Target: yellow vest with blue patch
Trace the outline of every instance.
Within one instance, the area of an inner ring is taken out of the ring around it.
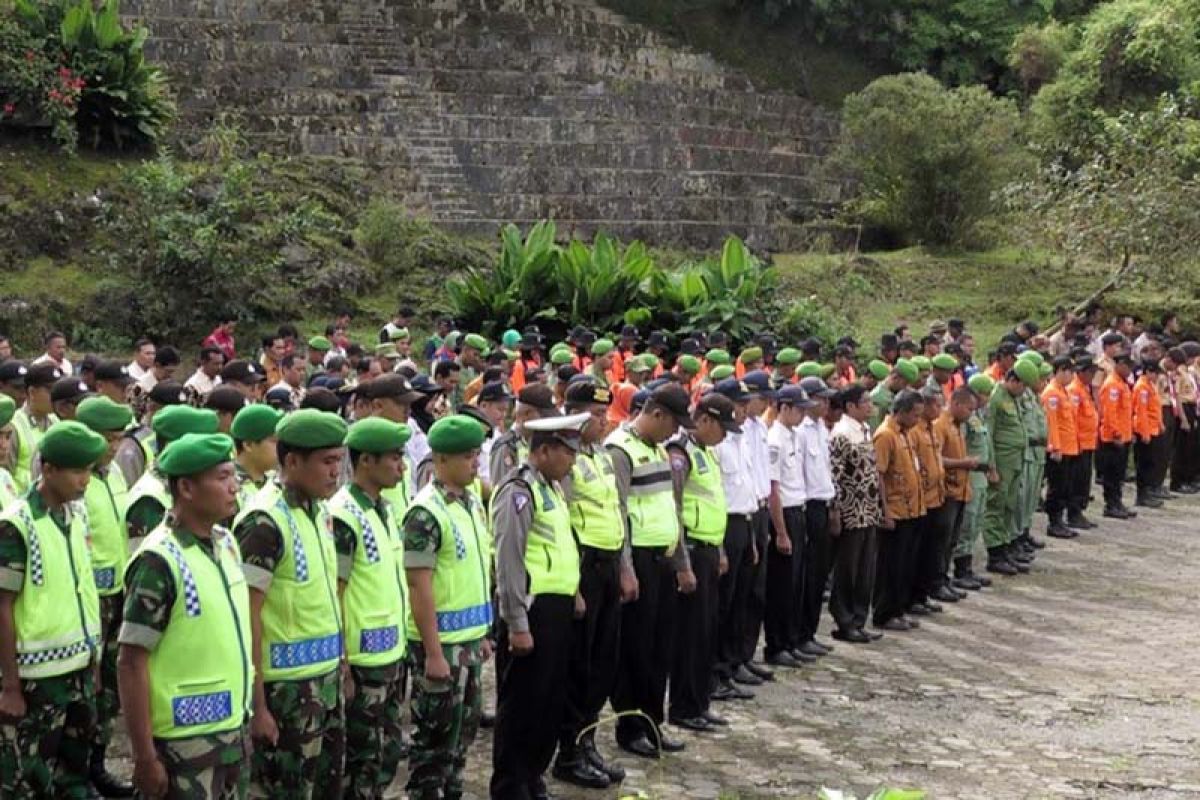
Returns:
[[[123,575],[126,562],[129,556],[128,539],[125,518],[127,487],[120,471],[115,465],[110,465],[103,475],[94,471],[83,496],[83,501],[87,509],[91,538],[92,569],[97,589],[101,596],[117,595],[124,586]]]

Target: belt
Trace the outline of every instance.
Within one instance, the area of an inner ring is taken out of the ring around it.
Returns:
[[[598,560],[605,561],[611,560],[614,561],[619,560],[621,555],[621,549],[613,550],[608,550],[588,545],[578,544],[580,555],[586,554]]]
[[[633,545],[631,550],[646,552],[654,555],[658,555],[662,556],[669,555],[673,552],[673,546],[659,546],[655,547],[643,546],[639,546]]]
[[[687,544],[694,548],[718,549],[718,546],[714,544],[698,540],[691,537],[686,537]]]

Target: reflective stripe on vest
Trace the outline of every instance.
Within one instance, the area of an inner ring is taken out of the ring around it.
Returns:
[[[690,463],[690,469],[683,490],[683,518],[687,536],[707,544],[718,545],[722,544],[726,527],[727,506],[718,459],[711,449],[700,445],[688,437],[685,447]]]
[[[249,714],[253,673],[248,590],[237,547],[230,532],[218,528],[213,530],[215,562],[198,543],[183,547],[165,523],[146,537],[143,548],[158,555],[169,568],[176,588],[176,598],[170,612],[167,625],[148,662],[152,731],[155,737],[168,739],[201,736],[239,729]]]
[[[125,522],[126,485],[119,469],[111,465],[104,476],[94,472],[89,482],[84,497],[90,529],[94,580],[100,595],[107,596],[119,593],[124,586],[123,575],[126,562],[129,556],[127,534]]]
[[[390,507],[385,510],[386,519],[382,519],[374,508],[365,511],[347,487],[343,487],[331,501],[333,515],[353,530],[357,540],[350,574],[342,595],[348,661],[354,666],[379,666],[394,663],[405,655],[407,640],[404,629],[407,606],[405,591],[405,577],[402,573],[403,555],[403,541],[395,526]]]
[[[592,453],[579,452],[571,474],[571,499],[569,507],[572,527],[580,543],[588,546],[610,551],[621,550],[624,539],[624,529],[620,516],[619,497],[610,455],[601,448]]]
[[[439,638],[442,643],[461,643],[480,639],[486,634],[493,618],[490,589],[490,541],[480,502],[469,490],[464,497],[469,508],[460,501],[446,503],[441,489],[434,483],[429,483],[419,492],[409,510],[420,507],[430,513],[438,523],[441,535],[433,575],[433,590]],[[407,631],[410,640],[419,641],[419,631],[409,608]]]
[[[534,514],[533,523],[528,533],[524,562],[529,579],[529,595],[549,594],[575,596],[580,576],[578,550],[571,532],[570,513],[561,491],[542,480],[532,480],[532,472],[523,467],[517,472],[517,479],[529,486],[534,502]]]
[[[70,507],[68,535],[64,535],[48,513],[35,522],[27,499],[21,499],[0,515],[0,521],[12,523],[26,544],[27,559],[24,582],[14,604],[13,617],[16,629],[16,654],[19,677],[30,679],[58,676],[88,667],[98,650],[100,633],[99,601],[91,571],[91,560],[88,552],[86,513],[81,503]]]
[[[16,460],[12,474],[19,493],[24,493],[32,484],[32,462],[34,453],[44,433],[42,429],[35,425],[25,408],[19,408],[11,419],[14,430],[14,444],[16,448]],[[49,424],[56,422],[58,418],[52,414],[47,419]]]
[[[663,446],[647,444],[624,426],[610,434],[606,444],[618,447],[629,457],[632,469],[629,494],[627,502],[632,545],[642,547],[673,547],[679,539],[678,517],[669,462]]]

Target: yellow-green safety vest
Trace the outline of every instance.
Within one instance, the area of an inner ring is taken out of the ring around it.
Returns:
[[[571,497],[569,505],[571,524],[576,536],[581,544],[609,551],[621,550],[624,542],[624,530],[620,516],[619,497],[610,455],[601,448],[594,448],[591,452],[579,451],[571,475]]]
[[[414,467],[409,457],[406,453],[403,457],[404,463],[404,471],[401,481],[395,487],[381,490],[381,496],[390,503],[390,508],[396,519],[402,519],[414,495],[413,488]]]
[[[94,471],[86,489],[83,500],[86,507],[90,529],[93,574],[98,592],[102,597],[118,594],[124,587],[123,575],[125,565],[129,557],[128,540],[125,518],[127,487],[120,470],[114,465],[109,465],[103,475]]]
[[[441,535],[432,580],[439,639],[444,645],[478,640],[486,634],[493,618],[490,587],[490,553],[491,541],[480,500],[469,490],[465,492],[463,499],[447,501],[441,489],[432,481],[418,493],[409,509],[421,508],[430,513],[438,523]],[[410,605],[407,628],[409,639],[419,641],[420,635]]]
[[[727,506],[718,459],[711,449],[701,445],[688,437],[685,443],[685,450],[689,458],[690,468],[683,490],[682,505],[684,526],[688,537],[704,543],[719,546],[723,543],[726,526]]]
[[[11,474],[7,468],[0,467],[0,511],[4,510],[20,498],[20,492]]]
[[[32,458],[45,432],[33,422],[26,408],[22,407],[16,411],[11,421],[14,429],[13,444],[16,448],[16,460],[13,475],[19,493],[26,491],[32,484]],[[56,415],[52,414],[47,417],[49,427],[59,420]]]
[[[631,545],[640,547],[669,548],[677,543],[679,536],[679,524],[670,466],[665,449],[660,445],[649,445],[623,425],[612,432],[606,441],[607,445],[617,447],[627,455],[631,464],[631,477],[629,494],[626,500],[631,536]]]
[[[330,501],[331,513],[355,532],[356,543],[350,575],[342,595],[342,603],[348,660],[354,666],[380,666],[395,663],[405,655],[407,647],[405,625],[407,613],[406,578],[403,572],[403,539],[397,528],[393,509],[385,498],[383,519],[374,507],[364,509],[348,485],[342,488]]]
[[[70,503],[68,536],[64,534],[47,512],[35,520],[28,497],[18,500],[0,515],[0,521],[11,523],[21,536],[26,547],[26,563],[22,586],[14,605],[18,676],[27,679],[54,677],[86,668],[98,654],[101,628],[98,596],[92,574],[91,558],[88,551],[86,511],[81,503]]]
[[[579,557],[576,543],[571,533],[570,510],[561,491],[541,478],[535,478],[533,470],[527,465],[521,465],[512,479],[528,487],[533,498],[534,507],[533,522],[527,536],[524,563],[529,580],[529,594],[533,596],[547,594],[574,596],[579,584]]]
[[[245,723],[251,708],[253,677],[252,645],[248,589],[237,544],[229,531],[218,527],[214,531],[213,559],[195,541],[184,545],[164,523],[145,538],[142,549],[157,554],[169,568],[177,591],[166,628],[149,658],[151,720],[153,737],[167,739],[201,736],[237,730]]]
[[[168,486],[161,476],[151,468],[148,468],[129,490],[126,496],[126,502],[123,508],[123,515],[127,513],[138,501],[144,498],[152,499],[161,505],[164,510],[164,514],[172,508],[173,502]],[[133,537],[128,540],[128,547],[131,553],[136,553],[146,537]]]
[[[336,593],[336,552],[332,532],[332,518],[324,503],[317,503],[315,519],[304,510],[289,507],[278,481],[271,481],[262,488],[237,518],[238,523],[251,513],[262,512],[271,517],[280,532],[283,543],[283,555],[274,572],[262,610],[262,659],[264,680],[269,682],[310,678],[324,675],[337,668],[342,654],[341,618]]]

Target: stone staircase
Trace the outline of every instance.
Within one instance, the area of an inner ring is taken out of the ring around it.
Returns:
[[[839,199],[839,185],[823,176],[821,166],[837,129],[833,115],[794,95],[756,91],[746,78],[706,56],[673,48],[652,32],[586,0],[201,0],[126,0],[126,11],[151,27],[150,56],[167,65],[179,93],[185,129],[201,132],[219,113],[236,110],[257,146],[309,155],[358,158],[405,177],[396,187],[410,207],[453,229],[487,235],[509,220],[523,225],[552,216],[563,233],[591,234],[601,227],[622,237],[706,247],[735,231],[763,249],[793,248],[823,229],[819,213]]]

